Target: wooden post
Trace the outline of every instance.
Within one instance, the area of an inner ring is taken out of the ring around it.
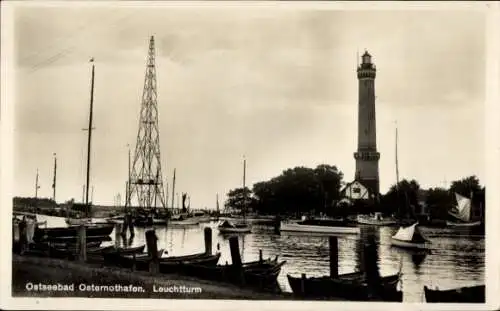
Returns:
[[[158,273],[159,269],[159,261],[158,254],[157,241],[157,237],[154,230],[149,230],[145,232],[146,239],[148,255],[150,259],[149,271],[152,273]]]
[[[259,249],[259,262],[262,263],[263,261],[263,254],[262,249]]]
[[[132,214],[128,214],[127,216],[128,220],[128,224],[131,237],[133,237],[135,234],[134,227],[134,223],[133,219]]]
[[[86,261],[86,229],[85,225],[81,224],[79,228],[79,234],[78,232],[79,240],[79,246],[80,244],[79,253],[79,260],[82,261]]]
[[[212,253],[212,230],[210,227],[206,227],[204,230],[204,235],[205,249],[205,253],[209,255],[213,254]]]
[[[122,236],[126,237],[128,226],[128,218],[126,214],[123,219],[123,224],[122,228],[121,233]]]
[[[306,274],[302,273],[304,274],[301,274],[301,295],[305,295],[305,286],[306,278]]]
[[[338,277],[338,241],[337,237],[333,236],[330,236],[329,239],[330,259],[330,278],[334,278]]]
[[[364,246],[364,269],[369,292],[369,295],[377,297],[381,294],[382,287],[381,278],[379,273],[378,260],[378,251],[375,239],[373,236],[368,236],[367,241]]]
[[[238,237],[236,236],[231,236],[229,239],[230,249],[232,261],[233,265],[237,267],[241,267],[242,265],[241,257],[240,255],[239,248]]]
[[[27,229],[26,227],[27,225],[25,217],[23,217],[23,219],[19,222],[18,226],[19,232],[19,241],[20,251],[20,255],[23,255],[26,248],[27,242],[26,233]]]
[[[120,240],[122,233],[122,224],[120,223],[116,223],[115,226],[115,247],[118,248],[120,244]]]
[[[280,215],[276,215],[274,222],[274,230],[275,234],[280,234],[281,219]]]

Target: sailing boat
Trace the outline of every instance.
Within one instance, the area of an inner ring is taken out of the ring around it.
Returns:
[[[391,245],[404,248],[419,249],[427,249],[429,245],[430,241],[425,237],[423,235],[418,228],[418,221],[409,226],[401,226],[396,233],[396,234],[391,237]],[[397,186],[399,183],[398,156],[397,139],[398,141],[397,128],[396,126],[396,170]],[[405,205],[408,207],[408,204]],[[405,195],[406,198],[406,192]]]
[[[93,117],[93,105],[94,83],[95,70],[95,66],[93,63],[92,68],[91,89],[90,99],[89,118],[89,125],[87,130],[88,132],[87,157],[86,180],[85,195],[85,204],[74,204],[77,205],[81,205],[86,213],[90,212],[89,195],[90,166],[91,144],[91,138],[93,126],[92,127]],[[69,214],[67,220],[66,218],[66,223],[71,226],[84,224],[85,225],[92,225],[91,218],[86,217],[80,218],[69,218]],[[94,61],[93,57],[90,62]]]
[[[244,159],[243,166],[243,189],[244,193],[243,214],[243,221],[239,222],[232,222],[228,220],[223,221],[218,227],[220,233],[251,233],[251,228],[250,224],[246,220],[247,197],[246,188],[246,159]]]
[[[457,204],[455,208],[456,212],[450,210],[449,214],[459,221],[458,222],[454,221],[447,221],[447,226],[454,227],[473,227],[481,225],[481,221],[471,221],[472,193],[470,199],[457,193],[455,193]]]

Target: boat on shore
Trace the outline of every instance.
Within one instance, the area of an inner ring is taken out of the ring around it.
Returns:
[[[381,277],[381,290],[377,297],[372,297],[370,289],[364,272],[353,272],[333,277],[327,276],[306,278],[304,274],[303,277],[295,277],[287,275],[288,282],[295,296],[310,298],[338,298],[357,301],[393,301],[402,302],[402,292],[397,289],[397,285],[401,278],[401,273]]]
[[[391,245],[403,248],[416,249],[429,249],[430,245],[430,241],[425,237],[423,235],[418,228],[418,221],[412,225],[408,227],[400,227],[396,233],[396,234],[391,237]]]
[[[485,285],[479,285],[477,286],[463,287],[452,289],[444,290],[434,289],[424,286],[425,300],[430,303],[471,303],[485,303]]]
[[[395,225],[397,222],[394,218],[390,217],[385,217],[380,213],[377,212],[372,215],[358,215],[356,219],[357,222],[361,224],[369,225],[384,226]]]
[[[76,239],[80,230],[80,226],[69,226],[67,227],[61,227],[35,228],[33,239],[35,241],[53,240],[54,239],[71,238]],[[110,235],[114,228],[114,225],[95,225],[93,226],[86,226],[86,234],[87,238],[96,237],[105,237]]]
[[[243,286],[250,287],[265,291],[278,291],[279,287],[277,281],[277,277],[281,271],[281,267],[287,262],[285,261],[278,262],[278,256],[273,260],[271,259],[242,263],[241,266],[232,264],[209,266],[197,264],[190,264],[184,265],[181,273],[185,275],[207,280],[223,282]]]
[[[280,232],[300,232],[319,233],[342,234],[360,234],[360,228],[356,226],[351,224],[347,220],[327,219],[305,219],[300,221],[290,222],[282,221],[280,227]]]

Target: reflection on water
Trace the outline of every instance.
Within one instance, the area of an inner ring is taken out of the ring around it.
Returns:
[[[484,284],[484,236],[471,235],[466,232],[458,233],[451,229],[420,228],[421,230],[432,242],[430,252],[412,251],[392,247],[389,240],[397,228],[362,226],[360,235],[351,235],[339,237],[338,242],[339,260],[339,274],[362,270],[363,255],[363,244],[369,237],[373,238],[378,246],[378,264],[381,276],[397,273],[401,268],[403,275],[402,288],[405,302],[423,302],[423,286],[428,285],[446,288]],[[291,291],[286,276],[287,274],[298,275],[305,273],[309,276],[329,275],[329,245],[327,236],[312,236],[308,234],[274,234],[272,228],[255,226],[251,234],[240,235],[239,245],[243,261],[258,260],[260,248],[265,258],[278,256],[287,262],[283,267],[278,279],[283,291]],[[219,246],[221,253],[220,263],[231,262],[228,236],[219,234],[216,223],[208,223],[193,227],[179,228],[155,228],[158,239],[158,248],[163,248],[172,256],[185,255],[204,251],[203,229],[207,226],[213,228],[213,242],[214,252]],[[137,246],[145,244],[144,228],[136,228],[134,239],[116,238],[114,233],[110,234],[114,241],[102,245],[117,243],[121,246]],[[47,217],[50,226],[65,226],[64,221],[59,218],[44,216],[39,216],[42,220]]]

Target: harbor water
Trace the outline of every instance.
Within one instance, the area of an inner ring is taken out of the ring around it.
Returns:
[[[339,274],[357,271],[361,268],[363,243],[369,235],[374,235],[378,245],[378,265],[382,276],[396,273],[401,269],[403,274],[401,286],[404,302],[424,302],[423,286],[428,286],[443,289],[484,284],[485,270],[485,238],[481,235],[474,235],[466,231],[459,232],[452,229],[432,228],[420,227],[421,231],[431,242],[431,249],[429,253],[424,253],[391,247],[390,239],[397,229],[396,227],[384,227],[362,226],[360,235],[346,235],[338,237],[339,267]],[[286,275],[300,276],[303,272],[308,276],[320,276],[329,274],[329,251],[328,236],[287,233],[276,234],[271,226],[254,226],[251,233],[238,235],[242,261],[251,261],[259,259],[259,250],[262,250],[264,258],[279,256],[279,260],[286,260],[278,279],[283,291],[291,292]],[[158,248],[164,248],[168,256],[186,255],[204,251],[203,229],[210,226],[213,231],[213,251],[221,251],[220,264],[231,263],[228,235],[223,235],[218,232],[216,221],[187,227],[155,227],[158,240]],[[111,235],[112,240],[101,245],[113,244],[135,246],[146,244],[144,232],[145,228],[135,227],[135,238],[125,240],[120,238],[115,242],[115,231]],[[39,221],[47,220],[48,226],[66,226],[63,218],[39,215]]]

